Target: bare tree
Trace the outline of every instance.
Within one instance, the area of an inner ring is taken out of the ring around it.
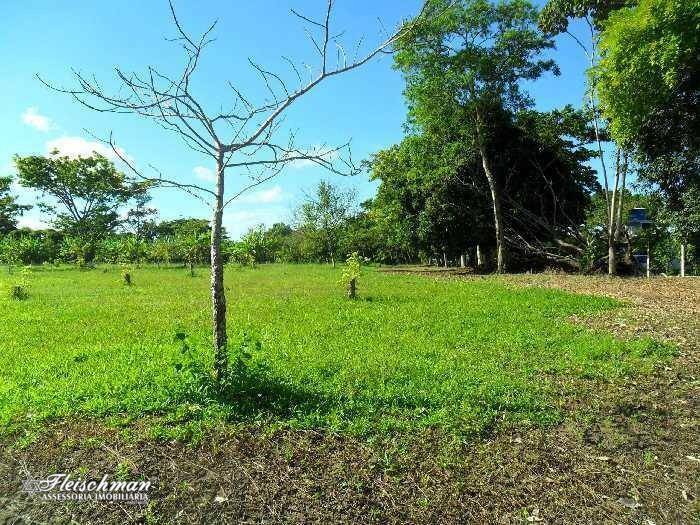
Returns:
[[[349,175],[357,171],[352,161],[348,144],[335,147],[303,148],[296,147],[294,133],[290,132],[285,141],[279,141],[280,129],[286,111],[295,103],[327,79],[357,69],[382,53],[390,53],[393,45],[415,26],[423,17],[423,10],[410,22],[401,24],[398,29],[365,54],[361,53],[362,41],[355,45],[351,58],[340,41],[341,34],[333,31],[331,25],[334,0],[327,0],[324,17],[317,20],[293,10],[292,14],[302,23],[318,58],[316,67],[304,63],[299,67],[287,57],[283,57],[295,79],[295,87],[291,87],[282,76],[249,59],[250,64],[265,86],[268,99],[256,105],[230,81],[231,97],[230,110],[211,114],[193,91],[191,80],[199,64],[203,50],[215,40],[211,37],[216,21],[198,38],[191,36],[182,26],[170,1],[170,9],[177,36],[171,40],[185,51],[186,63],[180,75],[172,77],[149,66],[144,73],[127,73],[116,67],[116,76],[121,85],[113,94],[108,92],[94,76],[73,71],[77,86],[71,89],[54,86],[38,77],[48,87],[70,95],[83,106],[99,112],[128,113],[149,119],[176,135],[190,148],[213,159],[216,164],[216,183],[214,189],[166,179],[158,171],[154,177],[145,176],[114,142],[112,134],[105,140],[135,176],[162,186],[178,188],[211,205],[211,291],[213,342],[215,354],[214,368],[218,380],[222,379],[228,367],[226,320],[226,305],[221,248],[223,211],[225,207],[246,191],[276,176],[290,163],[301,161],[311,162],[336,174]],[[249,178],[242,189],[230,196],[225,193],[226,175],[229,170]]]

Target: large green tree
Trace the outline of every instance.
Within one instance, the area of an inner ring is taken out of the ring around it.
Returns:
[[[155,236],[155,231],[156,225],[155,218],[158,213],[157,209],[148,206],[152,198],[149,192],[151,184],[143,184],[139,187],[136,187],[133,198],[134,204],[132,208],[128,210],[125,216],[123,224],[126,230],[134,234],[137,239],[147,239],[152,240]]]
[[[597,79],[596,87],[604,115],[610,123],[611,134],[623,146],[636,152],[640,178],[660,190],[665,199],[666,217],[674,219],[672,226],[681,245],[681,253],[685,254],[685,244],[697,240],[699,227],[688,217],[698,217],[698,204],[692,196],[700,193],[700,76],[700,0],[640,0],[638,4],[613,12],[604,23],[600,38],[601,61],[592,73]]]
[[[9,232],[16,229],[18,216],[22,215],[23,212],[31,208],[31,206],[27,205],[18,204],[16,196],[12,195],[10,192],[12,181],[12,177],[0,177],[0,234]]]
[[[540,27],[549,34],[567,33],[586,54],[590,66],[587,89],[586,106],[594,127],[602,178],[605,190],[604,195],[607,206],[607,225],[606,230],[608,249],[608,274],[616,274],[616,246],[622,230],[620,221],[628,166],[628,151],[617,150],[613,182],[608,180],[608,170],[604,152],[603,143],[609,141],[609,134],[605,122],[600,119],[599,102],[597,96],[597,67],[599,59],[599,48],[600,30],[611,13],[625,5],[632,4],[636,0],[548,0],[540,14]],[[589,30],[589,38],[581,37],[569,30],[569,22],[573,19],[583,19]]]
[[[128,183],[123,173],[119,172],[110,160],[96,153],[90,157],[68,158],[55,152],[48,156],[32,156],[22,157],[16,156],[14,160],[17,168],[20,182],[23,186],[35,189],[51,199],[39,204],[41,209],[51,214],[56,228],[74,236],[90,239],[99,238],[114,230],[120,221],[117,210],[142,190],[141,185]]]
[[[396,56],[396,67],[403,71],[407,80],[406,95],[409,102],[411,123],[432,133],[462,134],[465,159],[479,158],[489,187],[493,209],[498,271],[504,271],[505,257],[501,183],[504,175],[496,171],[495,154],[499,151],[498,138],[493,132],[492,115],[505,109],[516,111],[531,104],[529,98],[522,88],[523,81],[536,79],[547,71],[557,72],[554,61],[537,58],[541,52],[554,46],[552,41],[540,32],[537,26],[537,10],[526,0],[513,0],[495,3],[484,0],[432,0],[428,5],[429,17],[400,42]]]
[[[503,191],[503,215],[508,219],[504,234],[511,248],[512,265],[527,268],[547,264],[577,265],[585,243],[576,232],[583,219],[592,193],[600,190],[593,170],[586,164],[595,153],[584,146],[592,141],[593,131],[582,113],[568,107],[561,110],[544,113],[528,110],[514,115],[504,111],[492,114],[492,128],[499,141],[500,151],[493,155],[495,168],[502,176],[499,182]],[[409,136],[398,145],[375,154],[371,163],[371,178],[381,182],[369,214],[379,234],[380,245],[388,256],[383,259],[399,261],[413,260],[421,253],[439,258],[475,252],[477,246],[493,246],[493,214],[489,207],[489,186],[482,174],[478,156],[464,158],[461,138],[423,132]]]
[[[598,79],[596,85],[603,113],[610,123],[611,134],[619,143],[632,147],[639,146],[652,154],[679,150],[700,144],[700,115],[698,111],[700,92],[700,0],[640,0],[637,5],[617,10],[608,17],[600,36],[601,60],[593,73]]]
[[[370,217],[377,233],[380,259],[390,262],[408,262],[430,257],[443,258],[447,255],[463,254],[492,238],[493,222],[488,203],[488,185],[478,172],[479,166],[474,158],[465,163],[460,154],[462,148],[459,142],[451,142],[441,135],[423,133],[408,136],[399,144],[375,154],[370,163],[372,179],[380,182],[376,197],[371,204]]]

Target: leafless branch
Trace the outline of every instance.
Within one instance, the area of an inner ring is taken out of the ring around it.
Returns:
[[[316,66],[304,64],[311,76],[305,83],[299,68],[289,57],[281,57],[289,65],[298,85],[293,87],[279,74],[249,58],[249,64],[259,76],[266,90],[268,99],[257,105],[232,83],[228,84],[233,95],[230,109],[219,108],[218,114],[209,113],[205,107],[193,94],[191,81],[198,68],[203,51],[213,40],[212,35],[218,22],[214,22],[197,38],[187,32],[177,15],[172,0],[168,5],[177,36],[167,39],[183,48],[185,59],[181,74],[172,77],[150,65],[143,74],[115,69],[115,76],[119,84],[115,92],[110,93],[95,76],[73,71],[75,86],[70,88],[56,86],[37,75],[40,81],[49,88],[69,95],[83,106],[98,112],[135,114],[152,120],[162,128],[174,134],[190,149],[217,160],[217,176],[223,177],[226,169],[235,170],[239,176],[249,176],[252,181],[242,192],[266,181],[280,173],[284,167],[300,162],[309,162],[333,173],[347,176],[356,173],[348,143],[337,147],[318,149],[296,147],[293,133],[285,146],[274,141],[284,121],[284,114],[295,102],[327,79],[358,68],[392,47],[421,21],[426,9],[425,4],[414,21],[401,24],[399,28],[366,53],[360,55],[363,39],[357,43],[355,56],[351,61],[339,39],[344,32],[331,29],[334,0],[328,0],[322,19],[317,20],[292,9],[292,14],[301,21],[319,57]],[[215,191],[192,184],[185,184],[164,178],[159,171],[157,177],[147,177],[116,147],[110,133],[109,139],[100,141],[110,145],[116,156],[140,179],[166,187],[174,187],[195,195],[201,201],[203,194],[212,195],[223,203],[223,184],[218,184]],[[330,64],[330,53],[336,54],[335,67]],[[238,193],[224,202],[229,203],[242,193]],[[228,136],[227,141],[219,137],[225,131]]]
[[[113,135],[111,132],[108,139],[104,139],[88,132],[93,137],[100,142],[109,146],[114,153],[136,178],[143,182],[148,182],[154,186],[168,188],[176,188],[188,193],[207,205],[211,203],[196,192],[201,192],[216,196],[212,190],[193,184],[182,183],[165,178],[160,171],[154,166],[149,164],[149,167],[158,173],[158,177],[149,177],[143,174],[123,152],[123,150],[117,146],[113,139]]]

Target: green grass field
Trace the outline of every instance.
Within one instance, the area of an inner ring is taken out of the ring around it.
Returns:
[[[153,432],[164,434],[190,432],[212,423],[231,422],[329,429],[364,434],[436,426],[461,435],[484,431],[498,422],[544,424],[558,420],[553,386],[561,378],[611,378],[645,372],[672,350],[649,340],[625,341],[566,322],[567,316],[599,312],[616,306],[615,301],[535,288],[514,290],[494,279],[451,281],[382,273],[366,268],[359,284],[359,300],[349,301],[339,283],[341,269],[319,266],[273,265],[226,270],[231,359],[243,352],[252,354],[226,390],[216,389],[206,371],[210,369],[208,271],[202,268],[194,278],[181,268],[160,269],[149,267],[133,270],[134,286],[123,286],[118,268],[92,269],[44,268],[31,271],[28,299],[15,301],[6,290],[12,278],[4,268],[0,283],[0,427],[8,431],[36,427],[48,419],[79,416],[126,422],[148,416]],[[186,352],[176,334],[186,334]]]

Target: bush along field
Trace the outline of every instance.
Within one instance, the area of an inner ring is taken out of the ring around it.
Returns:
[[[226,269],[231,367],[230,375],[220,385],[211,375],[209,283],[207,270],[197,270],[193,276],[181,268],[129,268],[130,285],[126,285],[123,268],[108,267],[85,270],[65,267],[37,268],[19,275],[2,272],[0,306],[0,428],[3,433],[31,438],[47,421],[74,417],[102,419],[122,425],[144,420],[151,435],[196,440],[209,425],[227,423],[262,426],[329,430],[361,436],[399,435],[430,426],[463,438],[485,433],[497,425],[547,425],[559,421],[556,385],[568,378],[605,380],[645,374],[674,350],[649,339],[624,340],[568,322],[566,318],[602,312],[620,306],[615,300],[539,288],[516,289],[494,280],[445,280],[364,270],[357,282],[357,298],[351,301],[340,281],[342,270],[320,265],[266,265]],[[11,294],[18,278],[22,280],[22,298]]]

